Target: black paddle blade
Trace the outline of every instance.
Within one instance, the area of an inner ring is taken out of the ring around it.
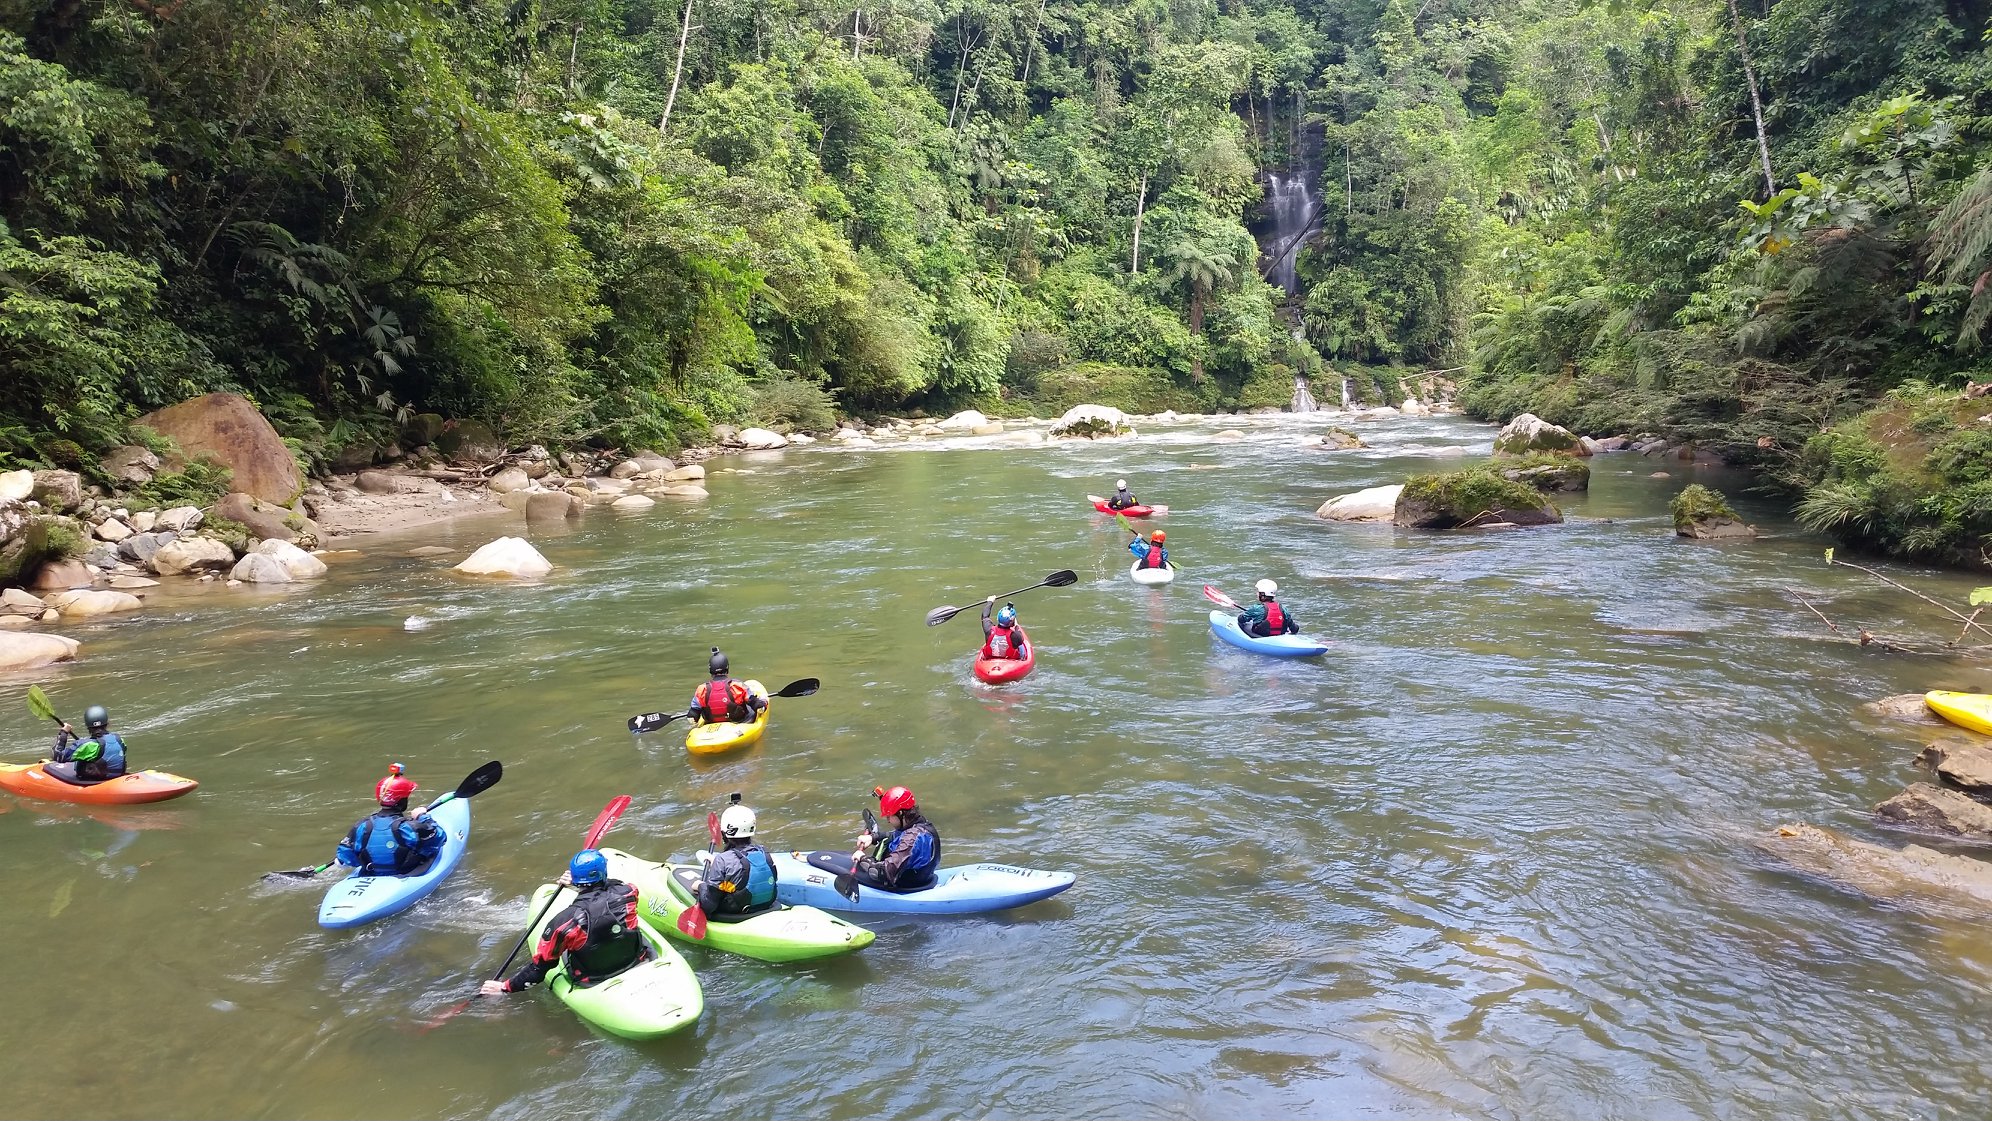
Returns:
[[[631,717],[628,722],[629,731],[636,734],[651,732],[663,727],[682,714],[668,714],[660,712],[652,712]]]
[[[1048,576],[1044,582],[1045,587],[1063,587],[1077,583],[1077,577],[1075,572],[1071,570],[1061,570]]]
[[[263,874],[263,879],[286,878],[310,879],[320,874],[331,866],[327,864],[314,867],[267,872]]]
[[[503,770],[501,761],[493,760],[476,769],[459,784],[454,793],[456,798],[469,798],[497,784],[502,777]]]
[[[931,627],[945,622],[951,619],[963,609],[949,605],[936,608],[926,615],[926,625]]]
[[[854,903],[859,900],[859,888],[854,875],[842,875],[833,878],[833,886],[838,893],[848,900]]]
[[[784,687],[773,695],[782,698],[796,698],[814,695],[820,688],[820,680],[815,678],[806,678],[795,681]]]

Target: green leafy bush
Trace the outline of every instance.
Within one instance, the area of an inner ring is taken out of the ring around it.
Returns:
[[[834,398],[819,385],[799,378],[779,378],[756,386],[750,414],[757,426],[785,434],[798,432],[817,433],[829,431],[837,424]]]
[[[1700,484],[1691,484],[1682,490],[1670,503],[1670,511],[1676,530],[1683,530],[1697,522],[1724,518],[1740,521],[1740,517],[1720,492]]]
[[[226,467],[206,456],[188,463],[181,472],[162,472],[133,490],[134,499],[161,507],[188,505],[207,508],[229,492],[233,473]]]

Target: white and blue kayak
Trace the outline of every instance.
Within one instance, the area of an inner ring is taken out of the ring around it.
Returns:
[[[434,891],[463,859],[470,829],[470,801],[465,798],[452,798],[433,809],[431,818],[444,833],[443,847],[427,867],[406,876],[352,875],[332,886],[323,899],[318,918],[321,926],[333,929],[353,927],[403,911]]]
[[[1246,634],[1241,629],[1234,614],[1219,609],[1209,612],[1210,629],[1220,638],[1232,645],[1251,652],[1280,657],[1312,657],[1326,654],[1330,648],[1325,644],[1298,634],[1288,634],[1269,637],[1260,637]]]
[[[1146,586],[1165,585],[1172,582],[1176,575],[1176,570],[1172,563],[1161,569],[1151,569],[1142,567],[1142,560],[1136,560],[1130,568],[1130,577],[1135,583]]]
[[[845,912],[919,914],[969,914],[1004,910],[1044,900],[1069,888],[1077,881],[1074,873],[1031,869],[993,863],[983,863],[939,869],[933,886],[913,892],[893,892],[858,884],[856,901],[847,898],[835,888],[836,873],[811,861],[812,856],[835,866],[848,867],[849,853],[824,850],[816,853],[772,852],[777,876],[777,899],[785,904]]]

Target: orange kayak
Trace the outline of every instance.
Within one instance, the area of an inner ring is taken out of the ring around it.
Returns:
[[[40,763],[26,765],[0,764],[0,789],[24,797],[46,800],[99,805],[120,805],[156,802],[178,797],[197,789],[197,781],[161,771],[149,770],[129,773],[107,781],[87,786],[78,786],[47,775]]]

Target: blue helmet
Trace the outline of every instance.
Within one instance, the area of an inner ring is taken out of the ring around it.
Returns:
[[[1013,625],[1016,620],[1016,612],[1013,604],[1006,604],[995,614],[995,620],[998,625],[1007,627]]]
[[[607,877],[606,859],[598,850],[588,849],[575,854],[569,865],[569,873],[572,884],[583,885],[603,882]]]

